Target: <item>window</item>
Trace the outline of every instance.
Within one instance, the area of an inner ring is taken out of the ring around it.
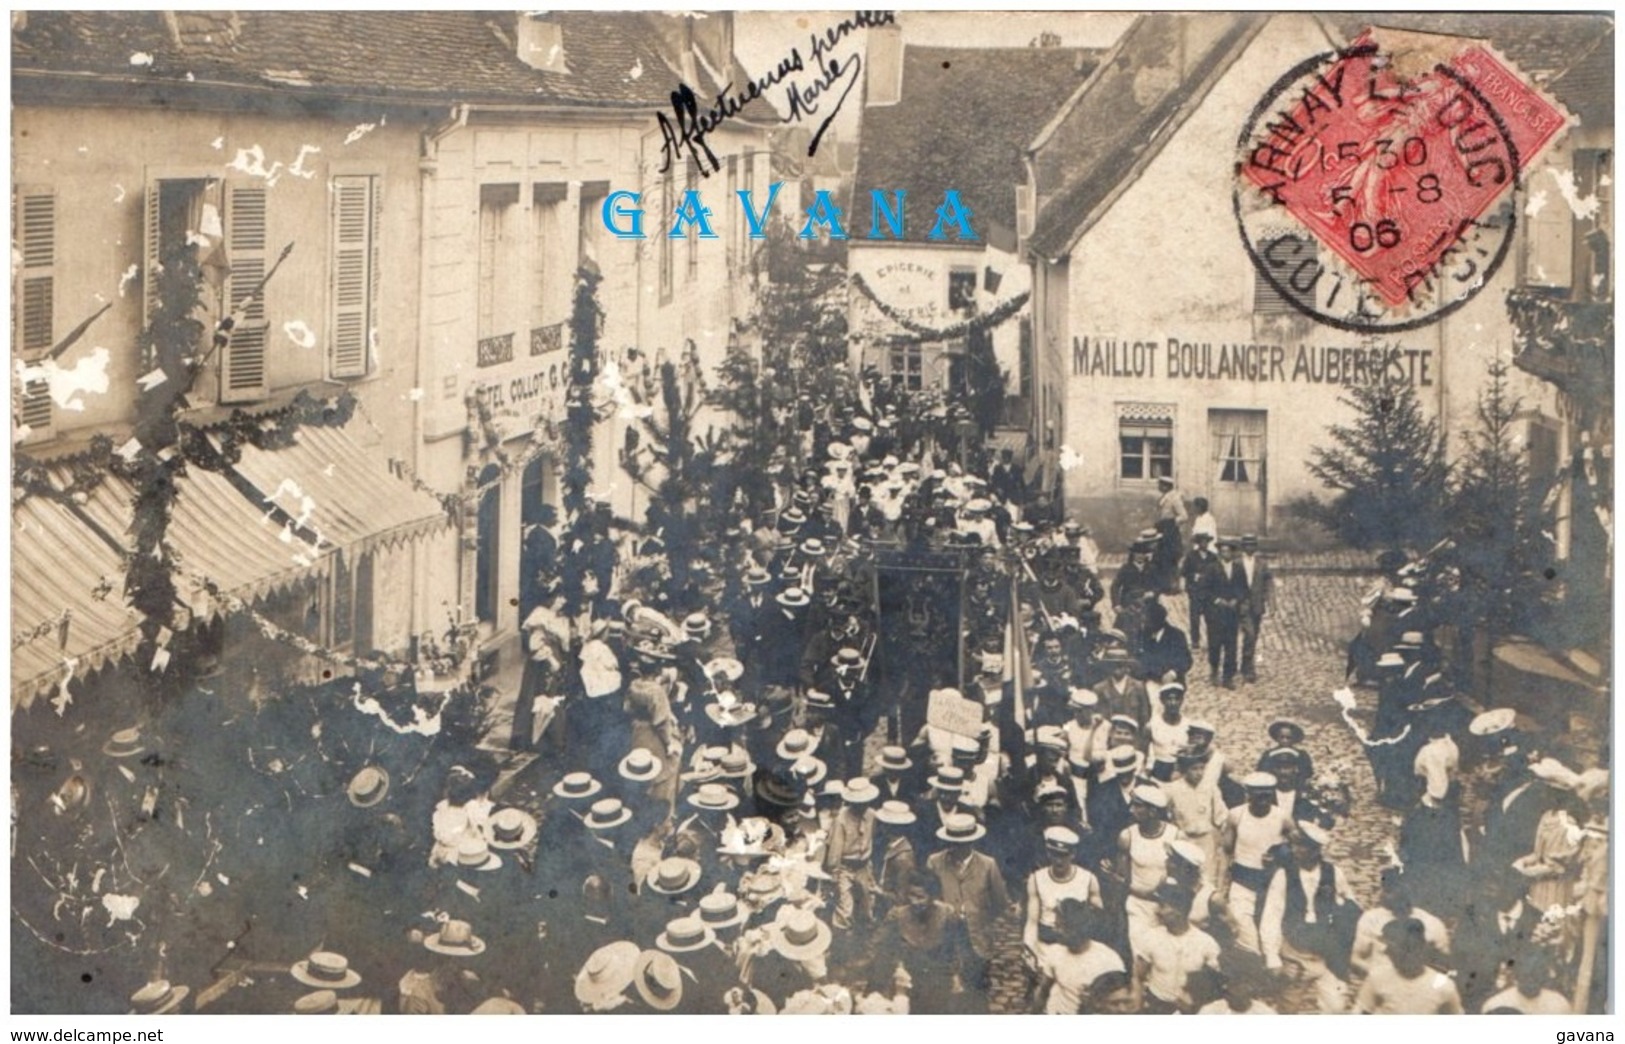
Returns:
[[[674,273],[673,241],[667,234],[674,216],[674,177],[673,172],[669,167],[662,177],[661,188],[661,217],[654,233],[658,244],[658,263],[659,295],[662,303],[670,302],[673,293]]]
[[[603,201],[609,196],[610,186],[608,181],[583,182],[580,193],[577,234],[577,268],[585,265],[590,261],[601,267],[600,253],[606,241],[607,232],[603,224],[601,214]],[[565,284],[573,287],[573,271]]]
[[[518,184],[487,184],[480,187],[479,239],[477,298],[477,364],[482,367],[511,361],[513,357],[513,331],[507,306],[514,298],[511,282],[514,273],[511,258],[512,216],[518,202]]]
[[[1120,480],[1148,482],[1173,474],[1173,406],[1152,404],[1131,404],[1119,407]]]
[[[54,294],[56,196],[49,187],[24,186],[17,189],[14,199],[13,230],[14,234],[15,280],[13,291],[13,342],[24,361],[33,361],[55,345]],[[17,425],[26,425],[31,439],[48,439],[53,422],[53,406],[46,381],[32,379],[16,390],[15,415]]]
[[[332,195],[333,207],[331,273],[332,271],[329,370],[333,378],[363,378],[370,370],[373,345],[377,337],[380,203],[376,176],[342,176],[333,178]]]
[[[954,313],[968,313],[974,310],[978,275],[974,268],[955,268],[949,273],[947,310]]]
[[[923,347],[918,343],[911,343],[892,347],[889,358],[890,372],[893,382],[909,390],[920,390],[923,386]]]
[[[539,355],[562,347],[563,325],[568,315],[574,282],[573,273],[566,270],[568,262],[560,250],[563,238],[563,206],[566,200],[567,186],[563,183],[534,183],[532,215],[533,233],[532,259],[533,281],[531,293],[530,338],[530,355]],[[587,219],[586,202],[582,201],[582,221]]]
[[[1278,281],[1287,284],[1301,268],[1304,274],[1297,285],[1307,286],[1307,280],[1319,266],[1318,246],[1307,235],[1283,234],[1266,239],[1261,245],[1260,251]],[[1254,315],[1259,316],[1296,316],[1300,314],[1287,297],[1283,296],[1259,270],[1257,266],[1253,266],[1254,294]],[[1304,293],[1312,293],[1312,286]]]

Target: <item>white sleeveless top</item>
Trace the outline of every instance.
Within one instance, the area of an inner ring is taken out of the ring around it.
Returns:
[[[1155,838],[1146,838],[1137,826],[1129,828],[1130,892],[1136,895],[1149,896],[1167,876],[1167,862],[1168,846],[1172,841],[1180,839],[1181,833],[1171,824],[1165,824],[1163,832]]]
[[[1064,882],[1057,881],[1052,875],[1051,868],[1047,866],[1033,872],[1032,879],[1038,902],[1038,922],[1043,928],[1057,928],[1057,912],[1060,901],[1068,898],[1087,903],[1099,892],[1098,881],[1091,872],[1081,867],[1077,867],[1072,877]]]
[[[1232,857],[1232,864],[1256,870],[1263,869],[1264,858],[1267,851],[1287,838],[1288,813],[1278,806],[1272,807],[1269,813],[1262,817],[1253,816],[1245,805],[1232,809],[1230,814],[1231,822],[1235,830],[1235,847]]]

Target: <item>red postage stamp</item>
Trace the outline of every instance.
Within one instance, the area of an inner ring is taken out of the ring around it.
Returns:
[[[1257,105],[1240,141],[1236,204],[1246,246],[1263,273],[1298,308],[1332,325],[1368,331],[1410,329],[1436,319],[1471,298],[1504,259],[1517,215],[1512,201],[1521,172],[1566,127],[1568,115],[1479,43],[1459,50],[1461,40],[1416,34],[1376,37],[1368,31],[1347,48],[1298,65]],[[1343,264],[1328,264],[1319,251],[1306,251],[1301,238],[1257,231],[1287,225],[1283,211]]]

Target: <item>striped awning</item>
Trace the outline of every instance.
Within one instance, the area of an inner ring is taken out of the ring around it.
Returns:
[[[318,538],[317,549],[341,548],[356,553],[412,539],[445,526],[450,522],[439,500],[393,474],[387,462],[374,451],[360,445],[342,429],[312,425],[298,429],[295,445],[271,451],[244,445],[235,471],[258,492],[262,510],[280,509],[279,518],[298,522],[301,534]]]
[[[63,503],[32,494],[13,508],[11,589],[13,709],[26,706],[70,676],[81,676],[133,651],[139,642],[139,615],[124,602],[125,566],[123,555],[112,545],[122,539],[122,529],[104,538]]]

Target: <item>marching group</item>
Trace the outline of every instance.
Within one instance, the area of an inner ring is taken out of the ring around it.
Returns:
[[[1199,651],[1215,701],[1258,677],[1256,649],[1275,581],[1255,537],[1223,535],[1200,498],[1192,515],[1171,480],[1108,588],[1089,529],[1033,497],[1012,454],[968,468],[930,428],[900,436],[895,411],[879,402],[832,411],[796,456],[775,462],[772,511],[720,533],[716,568],[701,569],[690,605],[674,606],[614,570],[588,611],[572,619],[543,569],[524,609],[528,656],[514,721],[515,766],[471,757],[447,770],[426,823],[405,822],[384,769],[368,764],[348,779],[343,879],[307,920],[318,948],[286,971],[280,996],[234,990],[214,1010],[462,1012],[965,1013],[989,1011],[994,965],[1019,952],[1026,983],[1017,1008],[1050,1013],[1273,1013],[1294,988],[1322,1012],[1593,1011],[1590,968],[1606,967],[1607,772],[1565,766],[1512,711],[1479,708],[1455,682],[1446,574],[1438,564],[1392,557],[1367,601],[1368,625],[1351,649],[1350,675],[1377,694],[1373,725],[1348,717],[1369,753],[1381,800],[1403,817],[1399,845],[1375,895],[1360,896],[1327,850],[1349,812],[1348,788],[1317,776],[1302,726],[1284,717],[1268,725],[1269,748],[1255,764],[1227,758],[1225,730],[1183,709]],[[917,655],[877,656],[898,616],[881,613],[881,572],[890,553],[954,562],[964,591],[957,613],[922,604],[953,629],[948,657],[922,624]],[[179,1011],[189,988],[157,980],[132,998],[137,1011]],[[1165,599],[1188,598],[1190,634],[1172,623]],[[659,557],[652,537],[632,557]]]

